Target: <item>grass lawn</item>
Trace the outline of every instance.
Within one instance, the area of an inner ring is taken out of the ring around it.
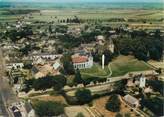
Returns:
[[[120,76],[126,74],[128,72],[137,71],[141,71],[153,69],[151,68],[147,65],[143,63],[144,62],[138,60],[131,56],[120,56],[118,57],[114,60],[111,62],[112,76],[112,77],[116,76]]]
[[[101,65],[97,64],[94,64],[92,68],[84,69],[80,70],[83,77],[84,76],[88,76],[86,75],[93,76],[97,77],[95,76],[100,77],[108,76],[110,74],[110,70],[109,70],[108,66],[105,66],[105,69],[102,69]]]

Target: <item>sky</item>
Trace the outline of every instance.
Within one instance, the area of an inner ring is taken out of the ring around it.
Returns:
[[[7,2],[133,2],[131,3],[138,2],[163,2],[164,4],[164,0],[0,0],[0,1]]]

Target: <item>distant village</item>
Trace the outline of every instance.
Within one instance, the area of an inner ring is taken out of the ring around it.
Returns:
[[[19,101],[9,105],[8,109],[13,117],[35,117],[39,116],[72,117],[109,117],[110,115],[118,117],[149,117],[162,116],[163,112],[161,105],[163,101],[163,92],[164,68],[162,68],[164,57],[163,41],[164,33],[160,30],[156,30],[146,31],[128,27],[127,25],[122,25],[118,27],[113,27],[109,25],[104,25],[100,22],[96,24],[91,24],[87,22],[81,22],[77,18],[71,22],[66,20],[57,24],[53,22],[44,22],[38,21],[34,22],[26,21],[25,19],[33,16],[29,14],[23,18],[18,20],[14,23],[9,23],[1,24],[0,41],[3,62],[6,76],[9,80],[8,81]],[[131,56],[132,61],[136,61],[142,63],[143,67],[139,68],[132,66],[135,70],[128,70],[129,68],[118,68],[127,60],[122,59],[122,61],[116,65],[112,62],[120,56],[126,58]],[[149,63],[149,60],[158,61],[159,65]],[[46,108],[50,111],[49,115],[45,112]],[[122,69],[125,71],[120,73]],[[45,110],[41,108],[45,106]],[[53,108],[57,108],[54,112]],[[156,109],[155,104],[158,104]]]

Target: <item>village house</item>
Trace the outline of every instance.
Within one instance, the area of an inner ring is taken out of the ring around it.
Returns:
[[[29,102],[25,102],[21,101],[21,102],[12,103],[12,104],[9,108],[12,113],[14,117],[36,117],[35,112],[30,103]]]
[[[38,59],[39,58],[45,59],[54,60],[57,58],[61,57],[63,55],[59,54],[52,54],[46,53],[42,53],[40,54],[34,54],[30,55],[30,59],[34,61]]]
[[[43,65],[34,65],[32,69],[32,75],[35,76],[33,77],[37,79],[40,78],[44,77],[50,74],[53,75],[58,75],[61,73],[59,71],[60,63],[56,62],[53,64],[47,63]]]
[[[16,69],[21,69],[25,66],[24,65],[23,63],[8,63],[10,64],[6,64],[6,68],[7,70]]]
[[[109,42],[109,50],[113,53],[114,53],[114,49],[115,47],[113,42],[111,38]]]
[[[124,96],[124,99],[126,103],[135,108],[137,108],[139,105],[139,100],[132,96],[128,94]]]
[[[97,44],[102,45],[104,45],[105,39],[103,35],[100,35],[96,37],[96,40]]]
[[[72,54],[72,59],[73,65],[75,69],[82,69],[91,68],[93,65],[93,58],[91,54],[83,53],[78,53],[73,55]]]
[[[25,104],[25,106],[27,117],[35,117],[35,112],[33,108],[32,107],[31,103],[27,102],[25,102],[24,106]]]
[[[81,44],[80,47],[88,51],[94,51],[95,49],[95,45],[97,44],[93,43],[89,43],[87,44]]]

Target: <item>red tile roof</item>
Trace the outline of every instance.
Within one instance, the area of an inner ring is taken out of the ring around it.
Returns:
[[[78,56],[76,57],[72,57],[73,64],[74,63],[80,63],[87,62],[88,61],[88,57],[86,56]]]

